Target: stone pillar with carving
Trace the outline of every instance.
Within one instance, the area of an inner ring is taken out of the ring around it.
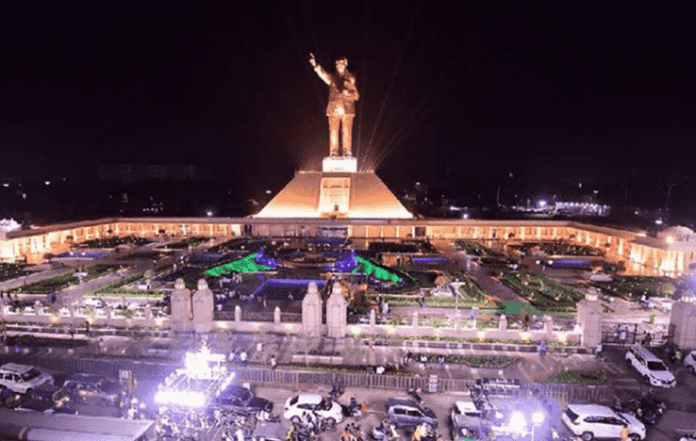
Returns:
[[[193,329],[193,315],[191,294],[190,290],[186,288],[182,278],[178,278],[175,282],[175,288],[172,292],[171,297],[171,330],[174,332],[191,332]]]
[[[318,337],[321,335],[322,325],[322,310],[323,304],[315,282],[310,282],[308,286],[308,290],[302,302],[302,327],[304,336]]]
[[[688,351],[696,349],[696,297],[692,291],[687,291],[681,296],[679,301],[673,304],[670,319],[670,327],[673,327],[673,343],[683,351]]]
[[[327,320],[328,336],[334,338],[342,338],[346,336],[347,330],[347,303],[342,293],[341,283],[335,282],[332,288],[332,293],[327,302]]]
[[[43,309],[43,307],[42,303],[38,300],[36,300],[34,304],[34,311],[36,316],[39,316],[41,313]]]
[[[209,333],[213,331],[214,327],[214,300],[212,291],[208,287],[207,282],[203,279],[199,279],[197,289],[193,296],[193,324],[194,330],[198,333]]]
[[[595,348],[601,341],[602,312],[603,312],[602,306],[599,300],[597,290],[592,286],[588,291],[584,299],[577,304],[577,317],[582,333],[581,344],[586,347]]]

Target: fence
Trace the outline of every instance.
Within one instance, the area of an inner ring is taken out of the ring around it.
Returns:
[[[625,344],[638,344],[642,343],[646,335],[650,333],[651,339],[650,346],[660,346],[670,341],[673,330],[669,323],[645,323],[603,322],[601,328],[601,337],[603,343]],[[621,340],[621,330],[625,330],[625,339]]]
[[[346,387],[402,390],[417,388],[428,392],[437,393],[465,391],[474,385],[474,380],[444,378],[389,375],[381,375],[361,373],[291,370],[247,367],[236,371],[236,379],[256,383],[300,386],[313,385],[324,385],[328,387],[336,381]],[[145,378],[153,380],[162,379],[179,367],[172,364],[145,362],[134,360],[109,360],[77,358],[63,358],[34,355],[11,355],[1,354],[0,363],[16,361],[21,357],[21,363],[37,366],[57,372],[79,372],[98,373],[117,377],[120,370],[130,370],[136,378]],[[534,392],[562,403],[612,403],[614,391],[607,385],[593,386],[580,386],[552,383],[533,383],[523,385],[522,392]]]

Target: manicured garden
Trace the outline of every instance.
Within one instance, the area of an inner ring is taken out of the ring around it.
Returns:
[[[8,263],[0,263],[0,282],[17,278],[22,276],[26,274],[25,270],[27,266],[26,264]]]
[[[604,254],[603,250],[584,245],[559,242],[531,242],[519,244],[509,245],[509,248],[517,249],[526,254],[530,254],[534,251],[539,251],[550,256],[603,256]]]
[[[471,242],[462,240],[455,240],[454,245],[455,249],[464,251],[466,254],[479,256],[482,257],[507,257],[504,253],[484,246],[475,242]]]
[[[47,294],[49,293],[62,290],[70,286],[79,284],[80,280],[72,270],[64,273],[23,286],[17,287],[8,291],[12,293]],[[83,272],[87,274],[82,278],[83,282],[89,281],[103,276],[114,271],[117,267],[113,265],[107,265],[99,264],[84,268]]]
[[[647,297],[664,297],[673,295],[680,288],[674,279],[667,277],[633,276],[613,276],[612,281],[604,282],[593,282],[594,286],[613,296],[620,297],[630,301],[639,300],[644,294]]]
[[[194,247],[210,240],[210,239],[203,237],[193,237],[187,238],[176,242],[170,243],[166,243],[168,244],[162,246],[162,248],[171,249],[187,249],[190,247]]]
[[[526,300],[540,311],[549,312],[557,311],[566,312],[570,312],[575,311],[577,302],[581,301],[585,297],[583,294],[562,283],[549,278],[544,275],[531,273],[524,271],[513,273],[499,269],[496,274],[500,281]]]
[[[128,245],[137,247],[146,245],[152,243],[152,240],[133,236],[129,236],[127,237],[118,237],[94,239],[82,242],[78,246],[82,248],[103,249],[114,248],[121,245]]]

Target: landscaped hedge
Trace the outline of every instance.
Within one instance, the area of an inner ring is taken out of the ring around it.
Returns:
[[[559,374],[545,379],[544,382],[549,383],[557,383],[578,384],[595,385],[604,384],[607,380],[607,374],[600,371],[589,371],[567,370]]]
[[[561,283],[540,274],[536,274],[523,271],[516,273],[512,273],[502,270],[497,272],[500,281],[513,290],[519,295],[527,300],[532,305],[541,311],[565,311],[570,312],[575,310],[576,304],[584,298],[583,294]]]
[[[634,276],[612,276],[613,281],[607,282],[593,282],[594,286],[612,295],[629,300],[637,300],[644,294],[649,297],[659,297],[672,294],[680,288],[677,280],[666,277]]]
[[[78,245],[82,248],[99,248],[103,249],[108,248],[114,248],[121,245],[143,246],[152,243],[152,240],[133,236],[129,236],[127,237],[116,237],[95,239],[82,242]]]
[[[0,263],[0,282],[17,278],[22,276],[26,274],[25,270],[27,266],[26,264],[8,263]]]
[[[455,249],[462,250],[467,254],[479,256],[506,257],[504,253],[493,249],[488,248],[475,242],[471,242],[462,240],[455,240],[454,245]]]

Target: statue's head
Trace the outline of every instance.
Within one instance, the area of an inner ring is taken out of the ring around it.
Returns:
[[[339,74],[343,74],[346,70],[348,65],[348,61],[347,58],[342,56],[342,57],[337,58],[335,62],[336,70]]]

